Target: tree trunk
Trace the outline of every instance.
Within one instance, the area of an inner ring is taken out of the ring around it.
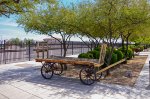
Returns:
[[[127,37],[126,40],[126,53],[125,54],[127,59],[128,51],[128,42],[129,44],[128,38],[130,37]]]
[[[122,36],[122,51],[125,52],[125,47],[124,42],[124,38]]]
[[[114,49],[114,45],[112,43],[111,46],[109,48],[111,47],[111,49],[108,56],[107,61],[107,65],[105,66],[109,66],[111,64],[111,60]],[[107,74],[105,75],[109,76],[110,75],[110,71],[108,70],[107,69]]]
[[[129,39],[130,34],[128,34],[126,38],[126,49],[125,56],[126,60],[125,63],[127,63],[128,55],[128,51]]]
[[[66,41],[63,40],[63,44],[62,42],[63,46],[63,51],[64,49],[63,57],[66,57],[67,49],[66,45]],[[65,63],[63,66],[64,71],[65,70],[67,70],[67,65]]]

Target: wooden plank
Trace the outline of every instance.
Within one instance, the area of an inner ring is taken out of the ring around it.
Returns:
[[[100,73],[101,73],[117,65],[125,61],[127,59],[123,59],[119,61],[113,64],[112,64],[105,68],[98,71],[97,74]]]
[[[53,63],[57,63],[66,64],[79,65],[83,65],[94,66],[94,63],[86,61],[82,61],[70,60],[64,60],[58,59],[60,60],[54,59],[36,59],[36,62],[40,62]]]
[[[99,67],[103,65],[103,63],[99,64],[100,63],[94,63],[94,67]]]
[[[68,58],[56,57],[52,58],[52,57],[49,59],[35,59],[37,63],[38,62],[42,62],[51,63],[49,62],[54,63],[68,64],[77,65],[82,65],[95,66],[97,67],[102,65],[103,64],[99,64],[98,61],[99,60],[93,59],[88,59],[76,58],[72,58],[66,57]]]

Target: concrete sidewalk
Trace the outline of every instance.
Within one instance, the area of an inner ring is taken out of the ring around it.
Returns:
[[[132,87],[111,84],[95,83],[94,85],[88,86],[84,85],[79,81],[81,80],[69,78],[57,76],[53,77],[51,80],[47,80],[41,77],[40,70],[41,64],[33,61],[28,62],[14,63],[15,64],[0,65],[0,99],[149,99],[150,95],[150,91],[145,89],[148,85],[148,62],[150,59],[150,52],[143,52],[139,54],[142,55],[149,55],[137,81],[134,88]]]

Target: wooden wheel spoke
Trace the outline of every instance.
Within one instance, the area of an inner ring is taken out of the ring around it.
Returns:
[[[83,84],[90,85],[94,83],[95,82],[95,78],[96,76],[94,70],[94,69],[86,67],[87,68],[82,68],[80,72],[80,76],[79,74],[80,78],[80,79]]]
[[[62,74],[63,70],[63,65],[58,63],[55,63],[53,66],[54,73],[55,75],[59,75]]]

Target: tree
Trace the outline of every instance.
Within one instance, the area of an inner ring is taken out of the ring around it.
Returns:
[[[121,25],[120,26],[120,34],[122,38],[123,42],[125,39],[126,43],[126,51],[125,53],[127,57],[128,43],[131,38],[131,37],[133,38],[137,38],[135,37],[139,34],[141,35],[143,31],[144,34],[144,30],[147,28],[148,28],[150,19],[149,12],[149,8],[150,6],[147,0],[128,0],[125,2],[123,2],[123,6],[124,5],[121,9],[121,17],[122,17],[120,21]],[[124,45],[123,43],[123,47],[124,49]],[[132,36],[133,34],[135,36]],[[143,30],[142,32],[140,31]]]
[[[27,12],[29,8],[32,8],[34,4],[38,3],[41,1],[39,0],[1,0],[0,3],[0,16],[5,15],[3,16],[9,17],[11,13],[12,14],[18,14],[23,12]]]
[[[18,38],[13,38],[9,40],[5,43],[8,43],[16,45],[20,44],[21,40]]]
[[[24,27],[27,32],[32,32],[40,34],[44,34],[48,35],[53,38],[59,41],[63,46],[64,51],[63,56],[64,58],[66,55],[66,54],[68,46],[68,41],[69,43],[71,36],[72,38],[72,33],[74,33],[74,28],[68,24],[74,23],[75,13],[72,9],[73,8],[67,8],[64,6],[60,6],[58,2],[55,0],[51,0],[44,3],[45,7],[43,9],[43,5],[41,5],[41,8],[36,8],[36,7],[29,12],[25,13],[21,15],[17,22]],[[58,39],[53,36],[53,34],[60,34],[61,38],[61,40]]]
[[[80,26],[76,29],[79,31],[80,35],[89,35],[90,37],[103,38],[103,40],[108,42],[108,49],[107,65],[110,65],[112,54],[114,49],[114,45],[115,45],[117,41],[120,37],[127,42],[126,45],[126,54],[127,56],[128,45],[131,35],[135,34],[141,29],[146,28],[145,25],[149,23],[149,2],[146,0],[95,0],[95,2],[89,4],[85,4],[85,5],[78,8],[82,8],[77,12],[79,13],[79,17],[78,21]]]
[[[95,19],[94,21],[95,16],[92,14],[94,13],[93,10],[93,6],[94,6],[92,2],[88,2],[89,1],[85,2],[81,2],[79,5],[75,6],[76,10],[77,17],[76,20],[77,20],[74,25],[73,27],[76,29],[76,35],[89,47],[92,51],[92,46],[88,45],[90,44],[84,41],[84,37],[88,38],[89,42],[96,47],[99,45],[101,38],[103,38],[103,36],[98,34],[97,36],[97,32],[99,32],[98,28],[95,27],[97,27],[94,23]]]
[[[117,31],[116,29],[118,26],[118,20],[116,19],[119,19],[119,4],[118,0],[96,0],[96,4],[95,2],[92,10],[92,13],[91,13],[93,17],[92,16],[93,20],[93,23],[92,23],[94,27],[93,27],[94,29],[92,30],[96,30],[91,34],[93,34],[97,37],[101,37],[102,35],[102,39],[103,37],[105,41],[106,39],[108,43],[108,49],[110,49],[109,52],[107,60],[107,65],[109,65],[111,60],[112,55],[114,48],[115,43],[116,45],[117,40],[119,37],[118,29]]]

